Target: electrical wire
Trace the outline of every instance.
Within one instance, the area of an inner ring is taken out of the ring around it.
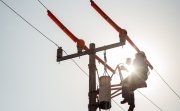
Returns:
[[[37,1],[47,10],[49,9],[39,0]]]
[[[161,111],[164,111],[162,109],[151,100],[146,96],[138,90],[137,90],[142,96],[146,98],[149,102],[155,106]]]
[[[78,65],[76,61],[73,59],[71,59],[78,68],[87,76],[89,76],[87,72],[80,67],[80,65]],[[67,56],[69,54],[64,50],[62,51],[64,51]]]
[[[124,109],[113,99],[112,99],[115,104],[122,110],[125,111],[125,109]]]
[[[56,43],[44,34],[42,32],[29,22],[16,11],[6,3],[2,0],[0,1],[6,6],[18,16],[23,20],[29,25],[33,28],[38,32],[45,38],[56,46],[59,47]]]
[[[160,78],[168,87],[178,98],[180,101],[180,97],[174,89],[166,82],[160,74],[161,73],[157,73],[159,72],[155,69],[154,70],[156,73]]]

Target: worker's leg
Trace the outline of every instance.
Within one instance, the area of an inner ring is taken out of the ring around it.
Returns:
[[[127,86],[123,86],[122,89],[122,96],[124,99],[125,100],[121,101],[121,104],[123,104],[129,101],[129,88]]]
[[[133,111],[135,107],[135,103],[134,92],[130,92],[129,95],[129,99],[128,103],[130,106],[128,110],[129,111]]]

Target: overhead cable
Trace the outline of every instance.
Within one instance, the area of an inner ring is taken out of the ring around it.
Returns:
[[[157,73],[159,72],[155,69],[154,70],[156,73],[160,78],[168,87],[178,98],[180,101],[180,97],[176,91],[166,82],[160,74],[161,73]]]
[[[56,43],[44,34],[42,32],[29,22],[16,11],[6,3],[2,0],[0,1],[6,6],[18,16],[23,20],[29,25],[33,28],[38,32],[45,38],[49,41],[51,42],[58,47],[59,47]]]
[[[137,90],[140,94],[146,98],[149,102],[155,106],[161,111],[164,111],[162,109],[151,100],[145,95],[138,90]]]
[[[78,68],[87,76],[89,76],[87,72],[84,70],[82,70],[84,69],[80,67],[74,59],[71,59]],[[64,51],[67,56],[69,54],[64,50],[62,51]]]
[[[49,9],[39,0],[37,1],[47,10]]]
[[[121,110],[126,111],[126,110],[121,107],[114,99],[112,99],[113,101]]]

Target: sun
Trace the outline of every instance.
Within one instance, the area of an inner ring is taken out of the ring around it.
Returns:
[[[135,70],[133,65],[131,64],[132,65],[127,65],[127,71],[130,73],[134,72],[134,70]]]
[[[132,65],[132,63],[131,63],[128,65],[126,64],[126,60],[127,58],[131,58],[131,62],[133,61],[135,53],[135,51],[131,49],[133,48],[127,45],[124,45],[126,46],[116,48],[111,50],[108,50],[106,51],[107,55],[107,64],[114,69],[119,65],[119,66],[123,66],[128,70],[124,71],[126,70],[122,70],[122,74],[123,78],[126,78],[132,71],[133,73],[134,67]],[[113,76],[111,80],[111,84],[119,84],[121,81],[118,70],[116,70],[116,72]],[[100,69],[100,67],[98,68],[99,72],[103,72],[103,67],[102,64]],[[108,71],[108,72],[111,77],[112,73],[112,72]],[[102,73],[99,74],[102,75]]]
[[[133,68],[132,62],[135,57],[136,52],[132,47],[131,45],[127,44],[122,47],[115,48],[110,50],[106,50],[107,63],[114,71],[118,64],[119,65],[121,66],[122,65],[127,68],[127,71],[123,70],[122,73],[123,78],[125,78],[129,75],[134,71],[134,66]],[[117,84],[121,82],[119,75],[119,73],[117,69],[116,72],[112,78],[111,80],[112,84],[114,83],[116,84],[117,82]],[[98,72],[100,77],[101,75],[102,77],[104,70],[104,66],[101,64],[96,64],[97,66]],[[126,58],[131,58],[131,63],[128,65],[126,61],[128,59]],[[102,58],[103,58],[103,51],[102,53],[98,53],[98,56]],[[111,76],[112,74],[113,73],[108,70],[107,70],[109,75]]]

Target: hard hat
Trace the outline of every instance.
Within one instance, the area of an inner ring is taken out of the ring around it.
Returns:
[[[136,57],[140,57],[139,56],[146,58],[146,56],[144,52],[143,51],[139,51],[141,52],[136,53]]]

